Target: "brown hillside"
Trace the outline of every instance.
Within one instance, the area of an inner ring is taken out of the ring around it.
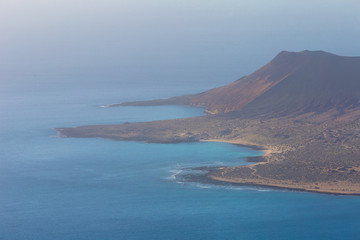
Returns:
[[[314,112],[325,112],[334,108],[342,113],[345,109],[358,107],[360,102],[360,57],[346,57],[338,56],[322,52],[313,52],[305,51],[298,53],[284,53],[282,57],[275,58],[275,62],[280,61],[292,62],[295,66],[293,59],[297,59],[298,66],[296,70],[276,85],[247,105],[244,110],[254,109],[258,113],[278,113],[287,114],[295,112],[299,113]]]
[[[176,97],[168,99],[124,103],[111,105],[112,106],[140,106],[174,104],[198,106],[205,107],[208,113],[216,114],[245,109],[252,110],[261,113],[287,113],[297,111],[325,111],[331,108],[343,109],[347,107],[353,107],[359,105],[360,95],[360,57],[343,57],[321,51],[313,51],[289,52],[283,51],[268,63],[255,72],[228,85],[210,90],[199,94]]]

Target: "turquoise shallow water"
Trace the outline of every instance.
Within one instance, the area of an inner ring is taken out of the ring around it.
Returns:
[[[34,89],[16,87],[2,91],[0,106],[1,113],[0,142],[0,239],[24,240],[29,239],[45,240],[52,239],[238,239],[246,240],[261,239],[360,239],[360,197],[339,196],[244,187],[214,186],[197,183],[178,183],[174,177],[182,168],[202,166],[233,165],[246,164],[243,157],[258,155],[257,151],[223,143],[150,144],[133,142],[119,142],[101,139],[76,139],[58,138],[52,128],[77,125],[144,121],[202,115],[202,109],[168,106],[143,108],[139,107],[111,108],[100,108],[99,105],[137,98],[141,99],[166,96],[170,90],[163,88],[149,93],[135,85],[128,84],[126,89],[102,86],[68,86],[56,87],[44,86]]]

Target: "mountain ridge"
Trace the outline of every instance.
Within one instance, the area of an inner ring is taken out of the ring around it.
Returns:
[[[360,101],[360,93],[354,90],[360,87],[360,57],[345,57],[322,51],[306,51],[294,52],[282,51],[269,62],[250,75],[242,77],[231,84],[209,90],[198,94],[175,97],[167,99],[135,102],[131,102],[109,105],[112,106],[141,106],[174,104],[179,105],[187,105],[205,107],[206,112],[213,114],[227,113],[227,112],[258,108],[259,113],[265,113],[264,106],[267,106],[267,112],[284,112],[284,110],[280,110],[275,107],[271,107],[268,103],[274,103],[274,105],[281,106],[289,113],[293,111],[328,111],[331,107],[342,108],[353,106],[358,106]],[[282,96],[281,102],[276,100],[277,96]],[[344,81],[340,82],[341,76],[346,76]],[[286,101],[292,104],[285,106]],[[270,95],[273,91],[275,96]],[[303,107],[300,105],[306,103]],[[312,95],[310,99],[308,95]]]

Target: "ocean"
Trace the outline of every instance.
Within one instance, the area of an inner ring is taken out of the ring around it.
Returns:
[[[203,109],[177,106],[101,108],[102,105],[134,100],[143,100],[199,92],[224,83],[213,81],[209,84],[199,81],[174,84],[150,80],[142,81],[108,80],[95,77],[90,83],[70,76],[39,76],[17,75],[8,78],[8,83],[0,91],[0,110],[1,114],[0,139],[0,240],[86,240],[99,239],[103,240],[122,239],[126,240],[205,239],[223,240],[308,239],[360,239],[360,197],[331,195],[228,185],[219,186],[194,182],[184,182],[176,176],[188,168],[206,166],[232,166],[248,164],[245,160],[247,156],[257,156],[262,152],[225,143],[206,142],[174,144],[152,144],[137,142],[124,142],[101,139],[59,138],[53,128],[95,124],[111,124],[199,116],[203,115]]]

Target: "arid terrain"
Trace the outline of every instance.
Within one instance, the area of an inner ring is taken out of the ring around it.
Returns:
[[[168,104],[178,104],[204,107],[209,115],[201,117],[138,123],[130,123],[115,125],[82,126],[74,128],[58,128],[60,135],[68,137],[97,137],[125,141],[140,141],[162,143],[169,143],[203,141],[222,141],[250,146],[261,147],[267,151],[262,160],[250,165],[237,167],[223,167],[210,170],[206,177],[213,180],[239,184],[265,186],[338,194],[360,194],[360,57],[343,57],[320,51],[304,51],[298,53],[282,52],[271,61],[254,73],[244,77],[229,85],[198,94],[176,97],[168,99],[116,104],[110,106],[144,106]]]

